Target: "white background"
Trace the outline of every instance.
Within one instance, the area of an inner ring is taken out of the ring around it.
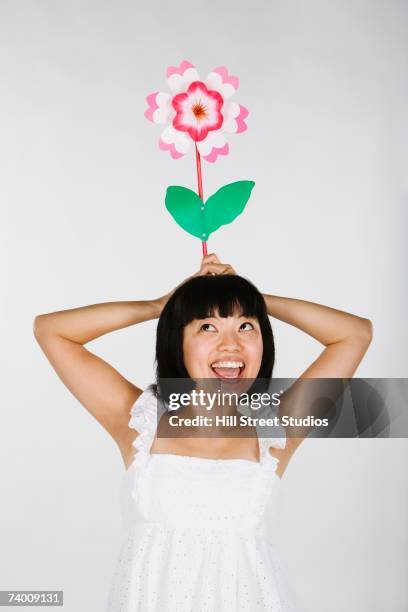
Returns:
[[[245,213],[211,237],[208,248],[267,293],[315,301],[372,319],[375,337],[356,377],[407,377],[407,255],[406,240],[407,200],[408,4],[394,0],[276,1],[139,2],[2,0],[0,4],[0,148],[2,301],[1,306],[1,508],[0,589],[64,589],[66,612],[103,610],[118,547],[120,527],[119,488],[124,469],[118,449],[108,435],[64,387],[35,343],[31,328],[36,314],[107,301],[147,299],[161,295],[199,268],[201,244],[178,227],[164,208],[164,189],[172,183],[195,188],[194,156],[175,161],[156,147],[161,129],[144,119],[145,96],[153,91],[167,91],[165,68],[188,58],[203,76],[222,63],[241,78],[235,100],[249,108],[248,132],[230,137],[230,155],[203,167],[205,196],[224,184],[245,178],[257,182]],[[408,594],[403,582],[407,569],[407,441],[383,440],[306,441],[294,457],[283,479],[282,550],[303,612],[407,612]],[[142,388],[153,380],[155,321],[112,333],[86,345]],[[323,347],[298,330],[272,319],[277,344],[276,377],[296,377],[315,359]]]

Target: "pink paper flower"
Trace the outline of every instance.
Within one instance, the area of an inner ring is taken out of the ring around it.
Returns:
[[[221,111],[224,101],[220,94],[216,91],[208,90],[205,84],[199,81],[193,81],[189,86],[186,93],[181,93],[175,96],[172,100],[172,105],[177,113],[173,120],[173,125],[176,130],[187,132],[194,141],[198,142],[205,139],[209,131],[219,130],[223,122],[223,118]]]
[[[159,148],[168,151],[174,159],[185,156],[194,141],[201,156],[209,162],[215,162],[219,155],[228,155],[229,147],[224,133],[240,133],[248,129],[244,119],[248,116],[248,110],[240,104],[229,101],[239,86],[238,77],[229,75],[227,68],[221,66],[211,71],[202,82],[195,68],[190,62],[183,60],[178,67],[170,66],[167,70],[167,80],[171,93],[155,92],[146,97],[148,107],[145,113],[146,118],[157,124],[166,126],[159,139]]]

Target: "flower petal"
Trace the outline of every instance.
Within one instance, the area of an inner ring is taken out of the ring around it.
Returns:
[[[159,148],[162,150],[169,151],[169,152],[173,159],[177,159],[185,155],[185,153],[189,150],[191,143],[191,139],[184,135],[183,133],[176,130],[169,124],[162,133],[159,140]]]
[[[219,66],[209,73],[206,78],[205,83],[209,89],[214,89],[220,92],[225,99],[230,98],[237,90],[239,85],[239,81],[238,77],[234,76],[228,74],[228,69],[224,66]]]
[[[144,114],[147,119],[157,124],[165,124],[168,122],[169,118],[172,113],[172,108],[170,103],[171,95],[167,93],[159,92],[155,92],[146,97],[146,101],[148,105],[148,107]]]
[[[178,67],[172,66],[168,66],[166,75],[169,87],[174,94],[185,90],[193,81],[200,80],[197,71],[193,65],[186,60],[183,60]]]
[[[246,130],[247,126],[245,122],[245,119],[249,114],[247,109],[243,106],[234,102],[228,102],[223,108],[224,121],[223,126],[223,130],[230,133],[240,133]]]
[[[219,155],[227,155],[229,152],[229,146],[223,133],[219,130],[214,132],[210,132],[204,140],[200,142],[197,142],[197,147],[202,157],[207,161],[213,163],[216,161]]]

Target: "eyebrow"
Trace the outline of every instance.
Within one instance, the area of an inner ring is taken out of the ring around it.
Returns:
[[[204,317],[196,320],[200,321],[208,319],[213,319],[217,320],[226,318],[227,317],[206,316],[208,317]],[[238,318],[248,319],[252,319],[257,320],[257,317],[253,315],[247,315],[241,314],[243,315],[239,315]]]

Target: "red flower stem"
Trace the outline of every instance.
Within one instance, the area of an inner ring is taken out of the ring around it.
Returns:
[[[201,157],[195,142],[196,162],[197,177],[198,187],[198,194],[204,205],[203,191],[202,176],[201,161]],[[202,248],[203,256],[207,256],[207,242],[202,240]]]

